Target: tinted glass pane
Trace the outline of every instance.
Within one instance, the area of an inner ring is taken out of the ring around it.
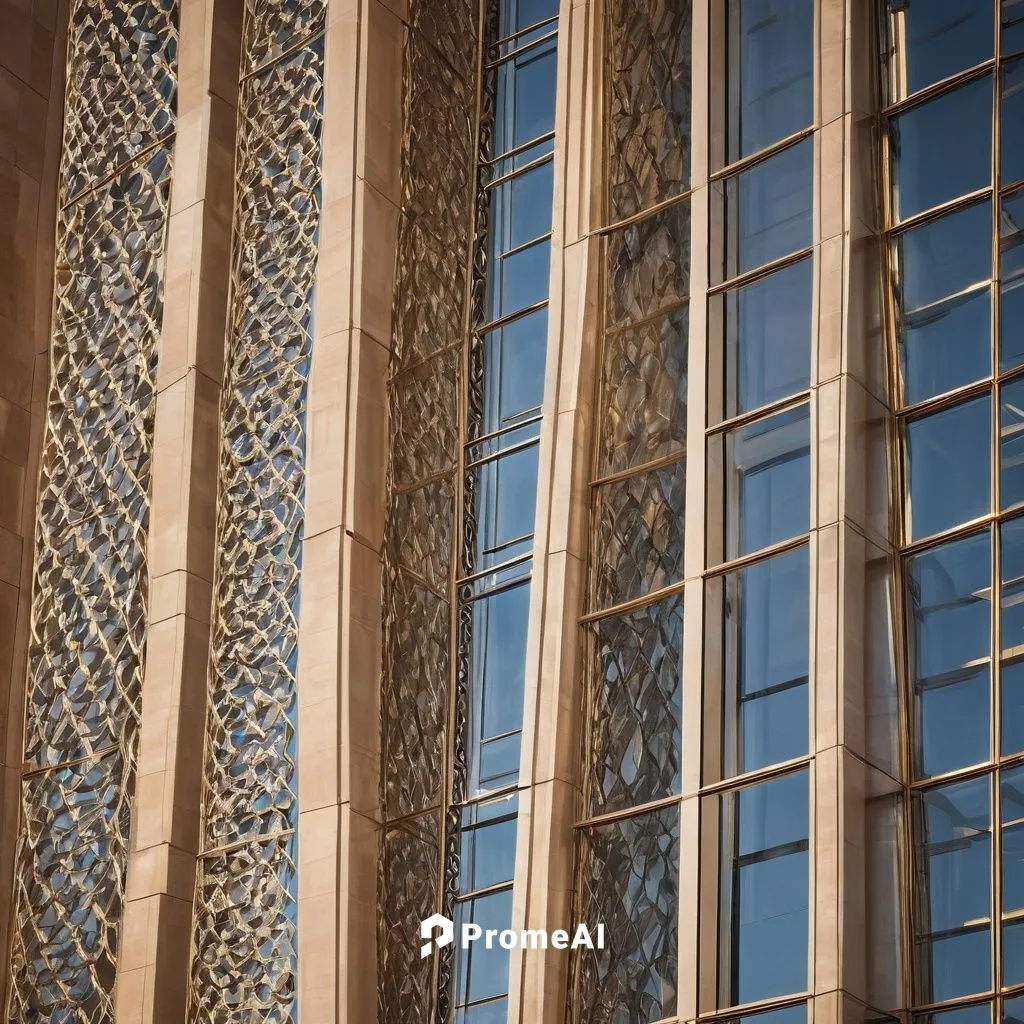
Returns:
[[[1005,370],[1024,363],[1024,192],[1002,201],[1000,221],[1000,266],[1001,288],[1000,344],[1000,368]]]
[[[516,838],[516,816],[519,798],[514,794],[496,800],[474,803],[463,810],[461,840],[461,857],[459,874],[460,892],[466,894],[512,880],[514,873]]]
[[[1002,771],[1001,778],[1002,911],[1004,915],[1016,913],[1024,909],[1024,766]],[[1003,925],[1003,985],[1011,985],[1024,981],[1024,920],[1016,920]]]
[[[1010,54],[1024,51],[1024,0],[1002,0],[1002,12],[1001,45],[1003,54]]]
[[[987,76],[913,107],[889,121],[891,149],[893,160],[893,206],[897,219],[902,219],[991,184],[992,80]],[[958,138],[958,145],[950,145],[951,132]]]
[[[1017,985],[1024,981],[1024,920],[1020,920],[1004,923],[1002,936],[1003,940],[1002,957],[1003,973],[1002,982],[1005,987]]]
[[[912,420],[907,424],[907,451],[910,497],[909,504],[911,537],[916,540],[961,524],[987,513],[990,507],[991,400],[986,395],[938,412]]]
[[[1024,519],[1018,518],[1001,524],[1001,588],[1000,609],[1001,615],[1000,634],[1004,661],[1001,670],[1002,697],[1001,714],[1001,750],[1004,755],[1024,750]]]
[[[731,277],[771,262],[810,245],[812,240],[812,172],[813,150],[812,140],[808,139],[726,180],[727,235],[726,252],[727,276]]]
[[[912,1016],[913,1024],[992,1024],[992,1008],[990,1003],[982,1003],[966,1007],[932,1014],[921,1014]]]
[[[1024,657],[1018,657],[1003,662],[1001,669],[1001,733],[1000,750],[1003,757],[1024,750]]]
[[[900,326],[900,341],[906,403],[913,404],[987,377],[991,374],[991,296],[989,287],[983,287],[924,308],[919,312],[902,315]]]
[[[929,776],[986,759],[989,742],[989,655],[991,640],[990,599],[990,539],[987,531],[918,554],[908,560],[907,608],[910,621],[910,663],[916,701],[916,773]]]
[[[1024,502],[1024,380],[1016,380],[1000,387],[1000,504],[1004,510]]]
[[[484,405],[482,431],[488,433],[507,427],[520,418],[540,412],[543,395],[548,313],[545,307],[484,335]]]
[[[508,1014],[508,1002],[506,997],[469,1007],[456,1009],[456,1024],[507,1024]]]
[[[543,164],[503,182],[491,189],[491,219],[489,227],[492,260],[510,249],[521,246],[550,231],[553,181],[553,161],[549,160]]]
[[[1024,1024],[1024,996],[1012,999],[1003,1000],[1002,1020],[1004,1024]]]
[[[900,276],[899,287],[900,310],[903,316],[918,313],[961,294],[972,285],[987,281],[991,276],[992,252],[991,236],[992,232],[991,207],[987,200],[969,206],[898,235],[895,242],[897,263]]]
[[[476,479],[477,515],[475,570],[479,571],[528,553],[532,548],[532,536],[535,516],[538,445],[533,444],[479,465],[473,472]]]
[[[504,38],[544,20],[558,16],[558,0],[502,0],[499,24],[499,37]]]
[[[473,792],[492,790],[515,781],[518,774],[523,708],[523,688],[530,586],[523,584],[473,602],[472,688],[473,702],[470,712],[469,732],[472,739],[469,755]]]
[[[1020,130],[1024,122],[1024,60],[1017,60],[1004,66],[1002,73],[1001,148],[1000,184],[1005,187],[1024,178],[1024,133]]]
[[[809,549],[801,547],[725,577],[726,678],[725,683],[723,773],[729,775],[752,770],[805,754],[808,747]]]
[[[729,99],[729,142],[728,161],[732,162],[766,147],[811,124],[813,120],[813,50],[814,0],[731,0],[728,11],[730,57],[739,67],[727,76],[732,87]]]
[[[720,955],[727,991],[722,994],[727,1004],[752,1001],[804,990],[807,986],[809,796],[807,772],[799,772],[722,797],[723,879],[723,946]]]
[[[553,130],[555,101],[556,42],[552,40],[530,48],[500,65],[498,69],[497,98],[494,131],[491,150],[492,156],[498,156]]]
[[[727,292],[725,298],[726,376],[726,417],[738,415],[806,389],[809,385],[813,261],[809,258],[748,285]]]
[[[804,533],[809,529],[810,494],[810,427],[809,406],[801,405],[728,432],[725,438],[726,458],[727,558],[737,557]]]
[[[780,1009],[754,1014],[747,1014],[734,1019],[730,1024],[806,1024],[807,1018],[807,1004],[802,1003]]]
[[[902,0],[887,4],[890,11],[890,36],[892,40],[904,40],[901,51],[894,49],[895,76],[898,81],[905,79],[906,87],[897,90],[894,99],[914,92],[983,61],[993,55],[994,26],[993,21],[993,5],[985,0]]]
[[[512,315],[547,298],[549,285],[550,242],[550,238],[503,256],[492,269],[488,282],[487,316],[489,321]]]
[[[459,1005],[507,993],[508,988],[508,950],[502,949],[497,941],[492,941],[492,949],[487,949],[483,940],[477,940],[466,950],[456,949],[456,1000]],[[460,932],[463,923],[475,923],[485,930],[507,930],[511,924],[512,902],[512,889],[505,890],[456,905],[455,919],[456,933]]]
[[[991,850],[990,777],[985,777],[929,789],[916,798],[915,811],[923,844],[917,856],[924,873],[916,895],[918,928],[925,927],[919,935],[919,951],[925,961],[916,975],[920,1002],[938,1001],[982,991],[991,986],[988,921],[991,915]]]

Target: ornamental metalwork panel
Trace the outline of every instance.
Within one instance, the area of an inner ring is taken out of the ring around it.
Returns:
[[[242,81],[236,151],[236,206],[232,252],[231,303],[221,424],[216,570],[203,799],[203,841],[196,895],[189,1022],[240,1024],[258,1019],[284,1024],[296,1019],[297,910],[296,683],[305,486],[306,423],[321,202],[324,42],[320,36],[288,52],[289,45],[324,28],[324,5],[253,3],[246,8],[244,68],[263,65]]]
[[[614,223],[637,214],[684,191],[689,185],[691,138],[691,0],[620,0],[609,5],[610,13],[610,222]]]
[[[173,133],[176,107],[176,73],[178,0],[106,0],[102,3],[78,0],[71,13],[59,202],[67,203],[91,184],[113,174],[155,143]]]
[[[132,773],[123,752],[116,749],[105,756],[29,776],[22,783],[22,828],[14,896],[18,912],[11,953],[12,979],[8,1019],[13,1022],[49,1021],[100,1024],[113,1020],[113,991],[117,961],[119,924],[123,902],[131,810]]]
[[[683,603],[681,594],[666,600],[593,622],[591,669],[594,697],[590,711],[590,768],[588,814],[598,815],[659,800],[679,792],[681,764],[681,730]]]
[[[13,1024],[104,1024],[111,1019],[135,779],[147,610],[147,548],[157,359],[163,312],[163,282],[176,96],[177,1],[149,0],[131,3],[71,4],[55,256],[55,280],[49,380],[38,490],[20,824],[15,866],[11,975],[6,1015]]]
[[[581,921],[605,923],[606,941],[605,949],[582,950],[578,958],[574,1005],[576,1019],[591,1024],[641,1024],[675,1016],[678,930],[679,807],[672,806],[586,830],[584,841],[586,858],[582,878]]]

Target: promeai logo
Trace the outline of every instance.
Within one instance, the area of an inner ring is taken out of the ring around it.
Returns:
[[[605,924],[597,924],[594,935],[586,924],[578,924],[570,937],[569,930],[559,929],[549,933],[543,929],[515,931],[511,930],[484,929],[478,924],[468,922],[462,924],[458,938],[460,948],[469,949],[476,941],[482,941],[485,949],[492,949],[496,944],[507,951],[514,948],[531,949],[575,949],[580,948],[605,949]],[[435,914],[420,922],[420,937],[429,940],[421,945],[421,959],[427,957],[435,948],[440,949],[452,943],[455,937],[454,922],[440,914]]]

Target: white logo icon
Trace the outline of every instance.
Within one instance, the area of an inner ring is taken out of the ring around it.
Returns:
[[[421,959],[429,956],[434,947],[441,948],[453,942],[454,932],[453,922],[438,912],[420,923],[420,937],[429,940],[421,946]],[[434,931],[440,933],[435,936]]]

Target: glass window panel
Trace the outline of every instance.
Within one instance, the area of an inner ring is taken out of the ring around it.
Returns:
[[[813,142],[807,139],[727,179],[725,186],[726,210],[726,272],[728,278],[746,272],[809,246],[812,240]]]
[[[897,235],[895,240],[896,258],[900,276],[898,296],[902,315],[907,316],[962,294],[973,285],[987,281],[991,277],[992,255],[991,232],[991,204],[986,200],[960,209]]]
[[[508,1014],[508,1001],[505,997],[469,1007],[459,1008],[456,1013],[456,1024],[507,1024]]]
[[[1024,121],[1024,59],[1005,64],[1002,70],[1002,95],[1000,153],[1000,183],[1003,187],[1024,179],[1024,134],[1019,130]]]
[[[1001,526],[1001,598],[1000,602],[1001,620],[1000,632],[1004,656],[1024,652],[1018,649],[1024,647],[1024,517],[1005,521]]]
[[[1024,750],[1024,657],[1017,657],[1003,662],[1001,669],[1001,731],[1000,752],[1004,757]]]
[[[1002,951],[1002,983],[1004,987],[1014,986],[1024,982],[1024,920],[1004,922],[1002,933],[1003,944]]]
[[[624,1007],[636,1007],[636,1021],[652,1022],[676,1016],[676,981],[678,972],[679,864],[679,809],[677,805],[587,829],[585,834],[581,921],[606,923],[606,950],[580,957],[578,1021],[621,1021]]]
[[[1016,53],[1024,50],[1024,0],[1002,0],[1001,50],[1004,55]]]
[[[681,759],[681,692],[683,621],[683,600],[681,594],[622,615],[613,616],[593,622],[593,679],[594,705],[590,712],[590,741],[591,759],[590,814],[596,815],[660,799],[679,792]]]
[[[909,558],[907,604],[910,618],[910,659],[917,714],[915,772],[926,776],[986,760],[989,747],[989,656],[991,640],[990,599],[990,535],[986,530]]]
[[[919,880],[916,896],[918,945],[921,961],[915,974],[920,1002],[937,1002],[986,990],[992,985],[989,945],[989,925],[991,913],[991,844],[990,777],[986,776],[930,789],[914,798],[917,821]]]
[[[549,232],[551,228],[553,177],[553,160],[548,160],[543,164],[502,182],[491,190],[491,221],[489,227],[492,261],[508,250],[525,244]]]
[[[460,894],[466,894],[513,880],[517,826],[518,793],[495,799],[474,803],[464,808],[462,816],[461,845],[461,856],[459,872]]]
[[[595,608],[606,608],[641,596],[681,580],[684,536],[685,463],[681,460],[661,468],[602,485],[599,489],[596,512],[597,523],[593,562]]]
[[[549,287],[550,247],[550,237],[542,241],[500,257],[494,265],[488,279],[487,315],[490,322],[516,313],[546,299]]]
[[[992,1008],[991,1003],[981,1003],[970,1006],[931,1014],[919,1014],[912,1017],[913,1024],[992,1024]]]
[[[1002,873],[1002,908],[1004,915],[1024,910],[1024,767],[1020,766],[1004,770],[1001,775]]]
[[[472,471],[476,480],[477,506],[475,572],[531,552],[534,527],[539,446],[535,443],[483,463]]]
[[[897,86],[891,99],[899,99],[992,57],[994,36],[993,5],[986,0],[897,0],[888,4],[892,62],[890,74]]]
[[[722,979],[727,988],[721,993],[725,1006],[803,991],[807,986],[809,880],[808,871],[809,826],[809,784],[806,770],[722,796],[722,913],[720,918]]]
[[[730,85],[728,162],[732,162],[769,146],[813,123],[813,35],[815,20],[813,0],[731,0],[728,9],[729,55],[739,66],[727,76]]]
[[[540,412],[542,406],[548,320],[548,308],[544,307],[484,335],[484,401],[482,431],[488,433],[507,427],[523,417]]]
[[[456,1001],[460,1005],[504,994],[508,992],[508,950],[502,949],[497,941],[493,941],[491,950],[486,948],[484,941],[478,940],[467,949],[456,948]],[[483,929],[506,930],[510,928],[512,911],[512,889],[502,891],[456,904],[455,917],[456,934],[460,933],[463,923],[476,923]]]
[[[812,280],[813,262],[808,258],[752,283],[726,292],[725,299],[726,378],[726,417],[739,415],[806,389],[810,381]]]
[[[1000,505],[1005,510],[1024,502],[1024,378],[1002,385],[999,390],[1000,400]]]
[[[918,312],[905,313],[900,316],[899,337],[905,395],[903,400],[910,405],[991,376],[991,295],[989,287],[981,287],[924,308]]]
[[[1014,999],[1007,999],[1003,1001],[1002,1020],[1004,1024],[1024,1024],[1024,997],[1019,997]]]
[[[505,38],[545,20],[556,17],[558,13],[558,0],[502,0],[499,22],[499,38]]]
[[[1000,345],[1000,368],[1004,371],[1024,363],[1024,191],[1002,201],[1000,221],[1000,276],[1001,280]]]
[[[896,218],[901,220],[991,184],[992,78],[986,76],[911,108],[888,121],[893,166],[892,199]],[[956,137],[957,145],[950,145],[951,136]]]
[[[471,700],[469,734],[472,739],[469,757],[473,792],[492,789],[515,781],[518,774],[520,733],[522,726],[525,661],[530,589],[528,582],[474,601],[472,605],[473,624]],[[489,742],[499,738],[506,740],[496,752],[488,748]]]
[[[738,557],[804,533],[809,529],[810,495],[810,414],[808,405],[803,404],[727,432],[725,436],[726,464],[725,492],[727,512],[727,532],[726,559]]]
[[[803,547],[759,563],[725,577],[724,619],[725,639],[725,692],[722,767],[724,776],[749,771],[805,754],[808,750],[809,550]],[[722,621],[719,611],[710,612],[711,622]]]
[[[495,122],[491,150],[492,156],[498,156],[553,130],[556,89],[556,40],[552,40],[532,47],[499,65]]]
[[[969,401],[909,421],[907,425],[907,456],[909,483],[908,509],[911,540],[916,540],[962,524],[990,511],[991,400],[988,394]]]
[[[807,1024],[807,1003],[800,1003],[779,1009],[758,1013],[742,1015],[722,1024]]]

